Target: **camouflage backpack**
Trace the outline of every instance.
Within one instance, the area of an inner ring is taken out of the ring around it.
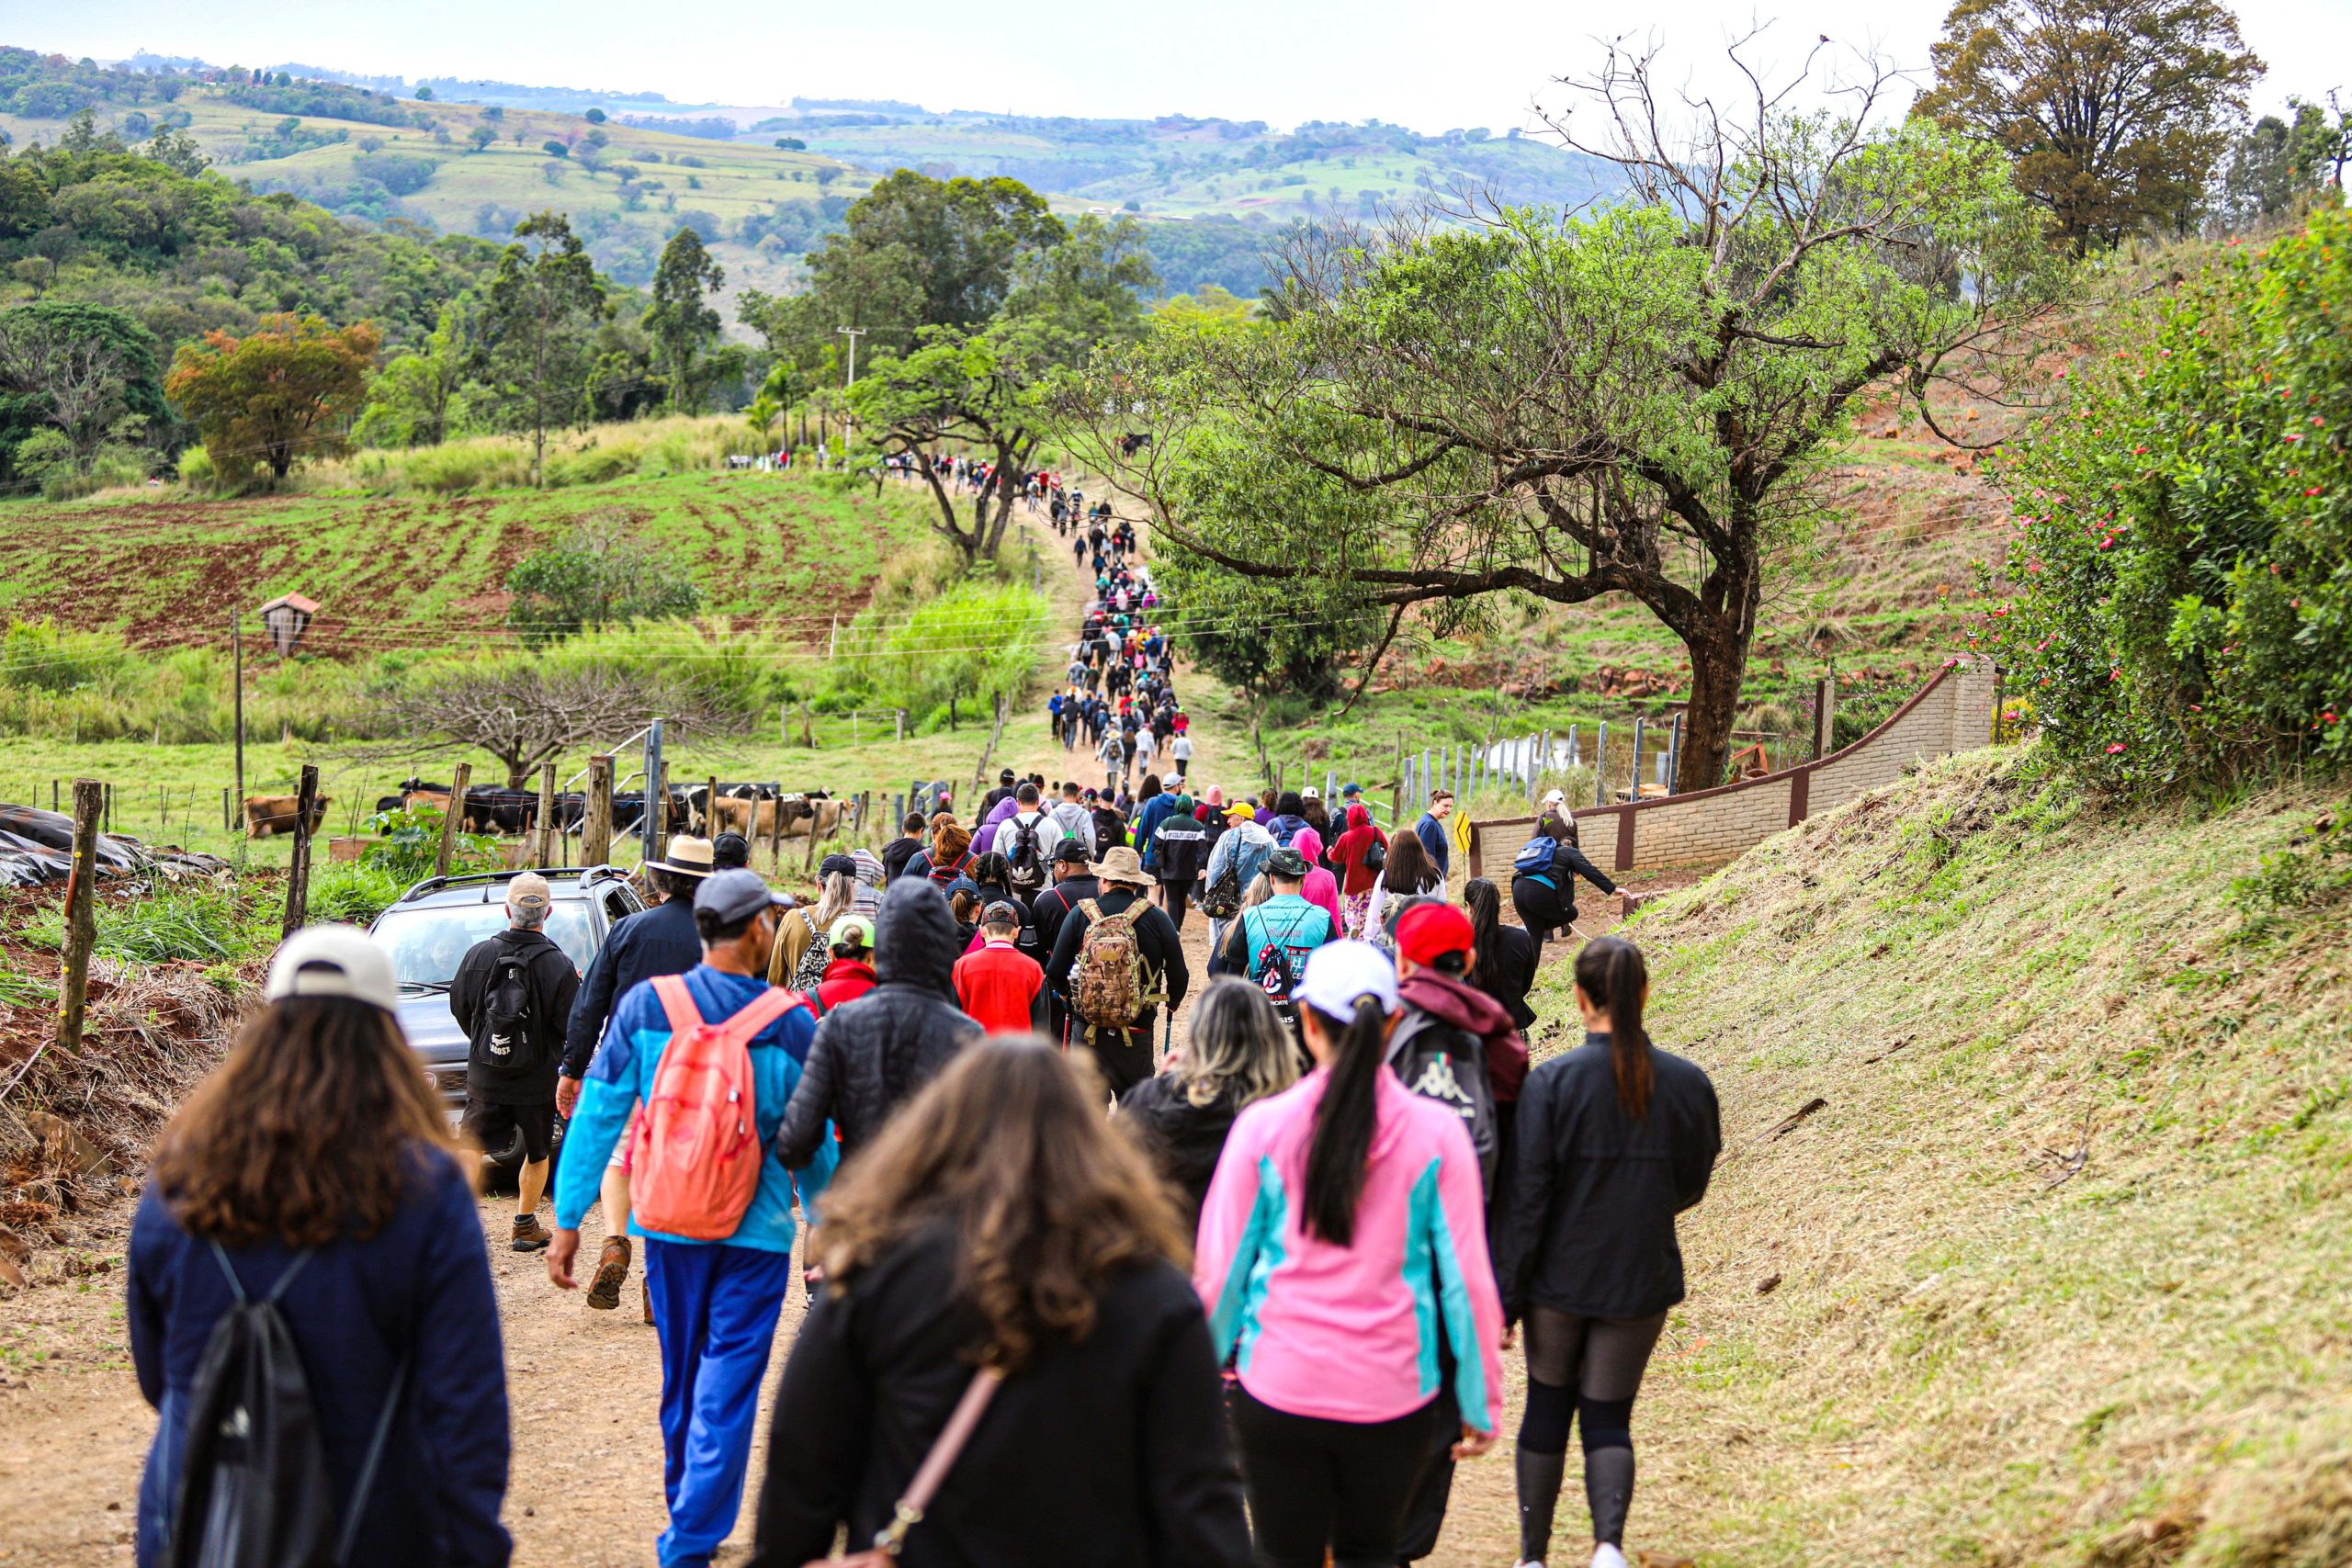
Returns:
[[[1147,993],[1147,980],[1133,909],[1106,916],[1095,899],[1086,899],[1079,907],[1090,921],[1072,974],[1072,1010],[1091,1025],[1090,1033],[1097,1030],[1124,1030],[1133,1026],[1148,1009],[1161,998]]]

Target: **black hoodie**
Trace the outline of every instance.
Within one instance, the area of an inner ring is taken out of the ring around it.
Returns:
[[[844,1157],[875,1135],[897,1107],[931,1078],[955,1052],[981,1036],[981,1027],[956,1005],[952,969],[964,946],[944,893],[925,878],[903,877],[888,887],[876,920],[874,990],[829,1012],[820,1024],[775,1145],[780,1158],[792,1169],[808,1166],[820,1147],[829,1120],[838,1127]]]

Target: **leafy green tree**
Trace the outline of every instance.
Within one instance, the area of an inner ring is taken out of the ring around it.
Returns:
[[[2290,100],[2293,123],[2267,114],[2246,130],[2233,146],[2214,198],[2212,216],[2223,229],[2243,231],[2306,209],[2332,181],[2339,180],[2352,116],[2340,116],[2334,121],[2319,105]]]
[[[182,344],[164,385],[167,396],[198,427],[216,470],[224,476],[249,472],[256,460],[267,466],[274,480],[281,483],[299,459],[337,455],[349,447],[346,433],[364,402],[380,334],[371,322],[336,329],[321,318],[282,314],[265,318],[258,331],[240,339],[220,331],[207,333],[200,344]]]
[[[469,322],[461,306],[445,306],[435,330],[418,348],[391,359],[371,387],[368,405],[354,432],[356,439],[371,446],[437,446],[448,437],[453,420],[463,412],[461,389],[471,366],[473,348]]]
[[[2186,233],[2263,63],[2242,44],[2236,17],[2219,0],[1958,0],[1931,51],[1938,78],[1915,111],[2000,144],[2016,159],[2018,186],[2052,213],[2059,237],[2079,253],[2148,226]]]
[[[590,124],[601,126],[605,123],[608,118],[606,111],[600,107],[592,107],[584,112],[583,117]]]
[[[1287,584],[1308,615],[1325,601],[1456,617],[1515,594],[1571,605],[1630,597],[1678,637],[1691,662],[1680,787],[1720,784],[1759,612],[1777,564],[1805,541],[1862,389],[1892,378],[1931,417],[1925,393],[1938,381],[1988,378],[2058,295],[2062,277],[2000,152],[1916,118],[1898,128],[1764,109],[1690,148],[1650,93],[1650,62],[1616,55],[1585,91],[1639,139],[1579,149],[1616,160],[1631,186],[1626,199],[1583,216],[1510,209],[1472,227],[1400,228],[1375,240],[1334,230],[1293,243],[1283,317],[1242,330],[1159,329],[1137,347],[1103,353],[1057,402],[1074,457],[1147,506],[1156,539],[1250,577]],[[1189,470],[1223,461],[1295,504],[1243,512]]]
[[[582,517],[560,543],[532,553],[511,570],[504,584],[512,597],[507,623],[524,641],[536,647],[585,630],[641,620],[692,616],[700,607],[699,590],[669,561],[631,535],[632,522],[623,513],[604,511]]]
[[[472,152],[477,153],[486,151],[489,146],[497,140],[498,133],[495,128],[488,125],[477,125],[469,132],[468,139]]]
[[[705,296],[716,293],[724,282],[724,271],[708,253],[696,231],[682,227],[664,246],[651,286],[651,302],[641,319],[668,382],[668,400],[673,408],[690,409],[699,401],[695,370],[697,357],[717,340],[723,321]]]
[[[603,282],[565,215],[549,210],[535,214],[515,227],[516,243],[507,247],[489,285],[474,360],[476,371],[486,381],[490,411],[510,429],[531,432],[535,482],[544,483],[544,445],[548,427],[566,428],[582,422],[589,406],[586,386],[596,357],[592,334],[612,311]]]
[[[2293,759],[2352,765],[2352,452],[2345,441],[2352,414],[2352,214],[2333,207],[2262,250],[2233,246],[2168,289],[2125,305],[2072,377],[2065,408],[2025,439],[1997,472],[2021,527],[2005,565],[2009,598],[1991,604],[1976,635],[2008,668],[2050,746],[2069,763],[2112,785],[2151,791],[2230,780]]]
[[[45,426],[60,434],[75,466],[85,468],[102,444],[122,430],[126,418],[158,426],[168,417],[161,388],[158,344],[153,333],[127,312],[106,306],[47,299],[0,311],[0,460],[35,429]]]
[[[1012,286],[1014,264],[1024,254],[1058,244],[1067,231],[1040,195],[1011,178],[941,180],[902,168],[882,180],[847,209],[843,230],[808,258],[811,290],[827,332],[840,325],[861,325],[873,333],[865,345],[872,352],[903,352],[925,326],[974,330],[992,317]]]

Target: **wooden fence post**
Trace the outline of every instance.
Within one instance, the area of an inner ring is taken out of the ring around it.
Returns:
[[[470,763],[460,761],[454,766],[450,794],[442,833],[436,853],[434,874],[437,877],[449,875],[456,847],[456,841],[465,813],[465,801],[470,780]]]
[[[583,807],[582,865],[585,866],[602,864],[610,860],[613,832],[614,758],[609,754],[593,754],[589,759],[586,795]]]
[[[291,936],[306,923],[311,843],[311,818],[318,794],[318,770],[314,764],[302,764],[300,774],[291,858],[289,863],[286,906],[281,929],[282,936]]]
[[[66,899],[66,923],[57,1044],[70,1055],[78,1053],[83,1037],[86,1009],[88,968],[95,935],[95,883],[97,870],[96,853],[104,788],[96,780],[76,779],[74,796],[74,846]]]
[[[716,806],[718,797],[718,780],[715,773],[707,777],[706,784],[706,803],[704,812],[704,837],[715,839],[718,829]]]
[[[556,764],[552,761],[542,762],[537,810],[538,819],[537,864],[542,868],[552,864],[554,860],[557,784]]]
[[[1834,675],[1823,677],[1816,682],[1813,759],[1817,760],[1827,755],[1835,750],[1835,719],[1837,701],[1837,687]]]

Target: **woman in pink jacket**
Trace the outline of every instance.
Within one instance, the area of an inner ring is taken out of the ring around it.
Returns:
[[[1219,1354],[1234,1353],[1240,1387],[1232,1408],[1260,1562],[1274,1568],[1320,1568],[1328,1549],[1337,1568],[1395,1564],[1404,1516],[1442,1430],[1459,1429],[1454,1458],[1480,1456],[1494,1446],[1502,1411],[1501,1310],[1487,1248],[1478,1158],[1459,1116],[1405,1089],[1383,1059],[1401,1006],[1388,957],[1363,942],[1338,942],[1316,950],[1293,994],[1317,1070],[1295,1088],[1248,1107],[1233,1124],[1200,1218],[1194,1275]],[[1442,1398],[1441,1337],[1456,1357],[1453,1400]]]

